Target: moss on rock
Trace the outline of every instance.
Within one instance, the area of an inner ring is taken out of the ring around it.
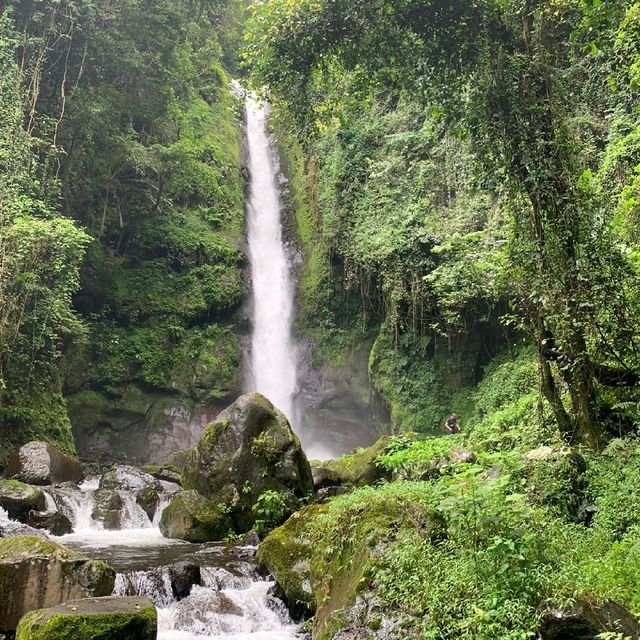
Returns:
[[[146,598],[134,597],[106,597],[102,598],[75,600],[53,608],[32,611],[21,619],[17,629],[16,640],[102,640],[155,640],[157,631],[157,612],[152,602]]]
[[[25,521],[30,510],[39,511],[45,509],[45,497],[42,491],[37,488],[16,480],[0,480],[0,507],[6,510],[10,518]]]
[[[313,482],[310,466],[297,437],[292,430],[285,416],[259,393],[248,393],[239,398],[219,415],[214,422],[207,426],[197,446],[191,463],[187,465],[182,475],[182,483],[185,488],[195,490],[208,498],[212,504],[223,503],[227,506],[235,530],[240,533],[248,532],[257,520],[253,508],[262,495],[268,492],[279,493],[286,506],[285,517],[299,505],[299,501],[313,492]]]
[[[327,511],[327,507],[323,505],[312,505],[303,508],[292,515],[285,524],[271,532],[260,545],[257,556],[258,562],[272,574],[281,588],[287,600],[291,603],[301,603],[311,610],[315,608],[316,603],[310,580],[311,560],[314,553],[313,542],[309,532],[311,527],[311,523],[316,516]]]
[[[375,464],[378,456],[384,453],[390,441],[390,436],[382,436],[371,447],[349,454],[343,455],[338,459],[312,463],[317,477],[324,476],[332,479],[334,484],[344,485],[354,487],[369,485],[387,476],[385,470]]]
[[[40,608],[53,606],[68,600],[92,596],[105,596],[112,592],[115,579],[115,571],[103,562],[89,559],[56,542],[35,536],[22,536],[6,539],[0,539],[0,591],[3,595],[2,607],[0,607],[0,631],[13,631],[22,615],[29,611]]]
[[[160,530],[165,537],[185,540],[191,542],[219,541],[226,537],[231,529],[231,522],[223,505],[213,504],[195,491],[183,491],[176,496],[168,507],[163,511],[160,522]]]

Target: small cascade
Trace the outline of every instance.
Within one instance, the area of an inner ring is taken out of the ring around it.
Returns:
[[[53,501],[56,509],[70,520],[73,526],[74,532],[102,528],[100,523],[94,521],[92,515],[95,505],[93,497],[94,488],[89,484],[88,489],[86,483],[78,487],[71,485],[52,488],[47,492]]]
[[[187,563],[163,566],[143,571],[134,571],[117,574],[113,595],[139,595],[147,597],[153,601],[158,609],[159,631],[158,640],[231,640],[286,640],[300,638],[284,604],[269,592],[274,583],[265,581],[259,576],[255,566],[248,562],[230,561],[224,566],[196,566],[197,572],[193,573],[194,565]]]

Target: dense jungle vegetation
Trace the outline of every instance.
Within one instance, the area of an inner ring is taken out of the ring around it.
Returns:
[[[315,613],[313,629],[318,638],[519,638],[637,637],[626,623],[590,626],[576,614],[573,626],[554,627],[550,613],[617,604],[637,615],[640,609],[637,575],[639,527],[636,509],[639,402],[638,390],[639,246],[638,242],[640,6],[637,2],[588,0],[480,0],[460,3],[447,0],[272,0],[255,6],[248,27],[244,60],[253,82],[274,104],[273,129],[289,168],[290,198],[305,256],[300,285],[300,328],[317,339],[317,358],[345,362],[354,343],[372,342],[368,375],[391,409],[392,427],[398,434],[374,463],[392,479],[305,510],[268,537],[260,553],[286,590]],[[461,436],[441,437],[443,419],[455,411],[463,424]],[[331,465],[353,480],[362,453]],[[307,562],[309,570],[301,576],[291,568]]]
[[[81,435],[94,455],[112,455],[108,440],[91,450],[94,434],[124,432],[133,448],[169,405],[191,408],[227,402],[239,392],[244,285],[241,107],[228,81],[237,75],[272,103],[271,125],[288,178],[286,202],[300,250],[297,332],[313,340],[315,361],[347,369],[356,349],[368,349],[370,383],[390,409],[388,435],[373,448],[319,464],[337,497],[305,506],[283,524],[275,492],[264,492],[257,504],[265,537],[258,555],[317,638],[511,640],[569,638],[640,638],[640,153],[640,3],[627,0],[132,0],[4,0],[0,5],[0,470],[10,449],[31,439],[45,439],[72,453]],[[443,422],[454,411],[463,433],[444,437]]]
[[[227,72],[237,69],[236,49],[243,10],[242,2],[69,1],[57,2],[3,1],[0,19],[0,439],[4,456],[8,445],[44,437],[71,451],[74,446],[63,391],[78,422],[124,428],[145,416],[150,390],[172,391],[194,401],[226,396],[236,388],[240,359],[231,316],[240,304],[244,289],[240,278],[244,189],[240,166],[239,111],[228,89]]]

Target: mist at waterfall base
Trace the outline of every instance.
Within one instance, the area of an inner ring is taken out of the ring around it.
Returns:
[[[292,640],[301,638],[283,603],[268,592],[275,583],[262,579],[251,559],[254,548],[244,547],[230,548],[220,543],[195,544],[163,538],[157,526],[162,512],[179,487],[165,482],[155,512],[150,518],[137,502],[133,490],[117,490],[122,503],[120,529],[106,530],[103,523],[94,517],[99,478],[95,477],[78,486],[69,483],[54,487],[44,487],[48,511],[56,510],[68,517],[73,526],[74,532],[54,539],[88,556],[104,560],[117,570],[113,595],[144,595],[154,602],[158,610],[158,640]],[[192,586],[189,595],[178,598],[174,592],[171,579],[172,566],[183,561],[200,566],[200,583]],[[7,513],[0,508],[0,525],[20,525],[9,520]]]
[[[309,348],[299,344],[293,336],[296,285],[292,273],[292,264],[296,252],[287,245],[283,231],[283,215],[282,192],[286,182],[280,173],[278,155],[268,130],[269,108],[249,96],[246,103],[246,159],[251,179],[246,207],[247,217],[247,241],[252,287],[251,312],[252,329],[250,351],[246,364],[245,391],[259,391],[287,416],[309,458],[322,460],[336,457],[355,448],[372,444],[378,436],[371,414],[354,400],[342,380],[334,391],[332,399],[328,401],[327,382],[310,364]],[[362,366],[366,376],[366,358]]]

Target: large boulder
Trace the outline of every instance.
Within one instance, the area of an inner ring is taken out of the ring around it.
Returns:
[[[548,608],[539,628],[539,637],[545,640],[590,640],[610,635],[614,637],[622,637],[633,640],[640,640],[640,621],[626,609],[611,600],[598,603],[585,599],[580,599],[570,609],[564,610]]]
[[[7,477],[16,479],[33,485],[50,485],[69,481],[74,482],[80,482],[84,476],[83,467],[78,460],[61,452],[49,443],[38,441],[32,441],[23,446],[11,455],[6,471]]]
[[[182,491],[176,495],[170,504],[163,511],[159,525],[162,534],[168,538],[180,539],[192,542],[203,542],[223,539],[230,533],[232,526],[230,520],[223,505],[212,503],[196,491]]]
[[[56,640],[60,639],[89,640],[155,640],[157,632],[157,612],[152,602],[144,597],[105,597],[74,600],[54,607],[30,612],[21,620],[17,629],[16,640]]]
[[[0,609],[0,632],[10,632],[16,629],[19,620],[26,613],[35,609],[54,606],[71,599],[109,595],[112,591],[115,579],[115,571],[101,561],[91,560],[55,542],[32,536],[23,536],[0,540],[0,592],[2,596],[2,605]]]
[[[253,392],[242,396],[220,414],[213,423],[207,426],[197,446],[191,462],[183,472],[182,483],[185,488],[195,490],[210,499],[213,504],[225,504],[237,532],[245,532],[251,529],[256,519],[252,508],[264,492],[277,492],[286,506],[282,516],[298,507],[299,500],[313,492],[313,483],[310,465],[297,438],[284,415],[259,393]]]
[[[12,519],[26,522],[29,512],[33,510],[40,511],[45,508],[45,497],[43,492],[39,489],[16,480],[0,480],[0,505]]]

